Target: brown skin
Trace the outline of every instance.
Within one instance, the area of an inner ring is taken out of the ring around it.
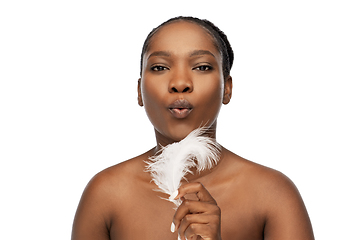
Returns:
[[[90,181],[83,194],[74,220],[72,240],[98,240],[177,239],[178,233],[182,239],[200,239],[217,240],[244,239],[309,240],[314,239],[311,225],[306,209],[299,193],[294,184],[284,175],[276,171],[246,160],[222,147],[220,162],[213,169],[187,176],[189,183],[185,183],[181,186],[177,197],[183,200],[182,205],[175,212],[173,204],[160,198],[169,196],[152,190],[157,188],[151,180],[150,174],[144,171],[146,165],[144,161],[155,154],[159,147],[181,140],[190,132],[201,125],[205,124],[212,130],[208,134],[215,138],[216,134],[216,120],[222,104],[226,104],[230,101],[232,85],[231,77],[224,79],[221,66],[221,56],[214,45],[213,40],[207,32],[196,24],[182,21],[165,25],[154,36],[144,58],[143,76],[139,81],[139,104],[144,106],[150,120],[154,126],[157,142],[156,147],[139,156],[109,168],[99,173]],[[185,99],[191,103],[193,107],[189,115],[180,119],[173,116],[167,107],[176,99]],[[175,225],[175,234],[170,231],[172,221]]]

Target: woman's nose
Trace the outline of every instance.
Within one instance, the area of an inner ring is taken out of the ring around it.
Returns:
[[[173,77],[169,83],[169,92],[172,93],[176,92],[177,93],[191,93],[193,90],[193,84],[191,79],[189,75],[184,72],[180,72],[182,73],[175,73]]]

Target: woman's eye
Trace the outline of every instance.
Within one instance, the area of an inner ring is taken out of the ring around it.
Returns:
[[[200,71],[208,71],[213,69],[211,66],[207,65],[204,65],[194,68]]]
[[[151,70],[154,71],[163,71],[167,69],[166,67],[162,66],[155,66],[151,67]]]

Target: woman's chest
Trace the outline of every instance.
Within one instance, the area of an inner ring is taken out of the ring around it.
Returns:
[[[142,239],[157,240],[161,239],[172,240],[177,240],[177,233],[172,233],[170,229],[175,211],[175,204],[161,198],[166,196],[156,192],[146,196],[133,198],[132,200],[114,210],[114,214],[112,220],[110,235],[112,240],[133,240]],[[231,200],[231,196],[221,195],[214,193],[214,197],[218,204],[221,210],[221,231],[223,240],[238,239],[262,239],[263,233],[263,227],[262,222],[257,213],[250,202],[246,199],[235,202]]]
[[[156,240],[163,239],[171,240],[172,239],[177,240],[177,234],[170,231],[171,224],[175,213],[174,209],[175,205],[172,203],[159,197],[148,196],[150,197],[139,199],[134,199],[127,204],[119,207],[115,212],[112,219],[110,234],[112,240],[123,240],[152,239]]]

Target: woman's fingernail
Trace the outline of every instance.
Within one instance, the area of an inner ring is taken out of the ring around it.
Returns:
[[[172,221],[171,228],[171,232],[174,233],[175,231],[175,225]]]
[[[178,190],[175,191],[175,192],[170,195],[169,200],[174,200],[175,198],[178,194]]]

